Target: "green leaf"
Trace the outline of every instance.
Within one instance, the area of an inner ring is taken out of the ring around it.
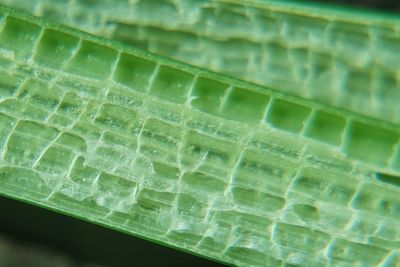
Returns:
[[[0,6],[1,20],[0,45],[0,194],[8,196],[137,236],[226,263],[245,266],[260,265],[298,264],[309,266],[357,264],[361,265],[396,264],[399,251],[400,189],[394,181],[400,170],[399,126],[331,107],[169,60],[143,51]]]
[[[400,88],[398,75],[400,63],[400,20],[398,15],[388,14],[348,8],[297,1],[253,0],[213,0],[191,1],[150,0],[142,1],[115,1],[101,0],[97,1],[5,0],[9,5],[21,8],[27,11],[92,33],[128,43],[154,53],[279,90],[386,121],[400,124]]]

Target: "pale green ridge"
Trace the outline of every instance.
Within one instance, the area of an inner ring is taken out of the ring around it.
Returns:
[[[382,122],[223,76],[146,53],[115,42],[90,35],[20,13],[1,6],[0,47],[0,194],[52,209],[121,231],[226,263],[243,266],[323,266],[397,266],[400,253],[400,183],[398,177],[400,170],[399,126]]]
[[[147,0],[143,1],[115,0],[66,0],[62,1],[42,0],[4,0],[0,2],[24,9],[36,15],[46,17],[89,32],[129,43],[143,48],[151,52],[252,82],[267,86],[326,104],[342,108],[396,124],[400,124],[400,30],[400,15],[382,15],[362,10],[327,7],[309,3],[298,3],[292,1],[254,0],[190,0]]]

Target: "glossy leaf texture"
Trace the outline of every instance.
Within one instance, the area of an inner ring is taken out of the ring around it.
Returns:
[[[49,0],[3,0],[2,2],[27,11],[92,33],[128,43],[154,53],[279,90],[323,103],[394,123],[400,123],[400,66],[400,16],[396,15],[330,6],[300,1],[250,0],[243,1],[231,0],[174,1],[164,0],[119,1],[103,0],[96,1],[78,0],[53,1]]]
[[[292,264],[308,266],[395,265],[399,260],[400,222],[400,205],[398,176],[400,171],[400,126],[328,106],[315,101],[305,100],[280,91],[254,85],[174,61],[3,7],[0,7],[1,18],[0,49],[0,194],[22,200],[108,227],[219,261],[240,266],[275,266]]]

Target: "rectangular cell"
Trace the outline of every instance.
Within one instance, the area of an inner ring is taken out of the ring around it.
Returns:
[[[337,21],[338,22],[333,22],[326,33],[326,45],[335,51],[338,57],[353,61],[359,64],[365,60],[365,56],[370,50],[369,46],[372,41],[368,32],[368,28],[365,24],[361,24],[341,22]]]
[[[208,20],[211,20],[210,25],[216,25],[219,27],[211,27],[222,32],[219,34],[224,34],[225,30],[223,29],[230,29],[226,32],[231,32],[231,34],[236,35],[243,35],[246,33],[253,31],[254,24],[253,22],[246,12],[247,11],[243,6],[239,4],[229,3],[224,3],[219,5],[216,11],[212,16],[208,17]]]
[[[23,167],[30,168],[34,165],[36,161],[40,156],[51,140],[44,139],[40,138],[36,138],[32,136],[24,134],[20,132],[14,132],[10,137],[7,144],[6,148],[6,152],[4,156],[5,161],[13,165]]]
[[[246,188],[272,191],[280,195],[287,191],[287,187],[294,176],[296,169],[296,165],[275,156],[273,156],[269,153],[254,149],[246,149],[243,153],[239,163],[233,176],[233,184]]]
[[[351,121],[346,135],[344,152],[355,159],[361,160],[370,163],[385,166],[388,164],[394,152],[394,146],[399,141],[400,133],[397,131],[381,127],[370,125],[357,121]]]
[[[193,100],[191,101],[191,105],[195,108],[205,112],[211,114],[217,115],[220,107],[222,103],[224,97],[227,92],[229,85],[218,81],[213,79],[203,77],[199,77],[196,82],[193,89],[192,96]]]
[[[186,186],[187,190],[198,192],[198,191],[203,192],[207,192],[209,198],[213,195],[221,194],[225,189],[226,187],[226,183],[219,179],[210,175],[205,174],[200,172],[188,172],[183,175],[182,179],[182,183]]]
[[[34,61],[39,64],[45,67],[51,67],[49,68],[59,69],[69,60],[77,46],[79,42],[79,39],[73,36],[56,30],[50,29],[45,29],[40,40],[36,50],[34,54]]]
[[[201,249],[204,249],[214,251],[218,253],[223,251],[226,247],[227,240],[228,240],[231,234],[231,228],[229,225],[225,224],[216,224],[218,225],[213,225],[213,227],[207,231],[205,235],[201,240],[198,246],[200,250]]]
[[[144,209],[154,212],[160,213],[162,210],[166,210],[170,211],[170,210],[174,203],[174,199],[176,198],[176,195],[172,193],[168,192],[163,192],[152,190],[146,188],[142,189],[141,189],[137,196],[137,205]]]
[[[178,168],[173,167],[169,165],[157,162],[153,162],[153,166],[155,173],[156,176],[161,179],[168,181],[174,181],[178,179],[180,173]]]
[[[184,215],[191,216],[198,218],[203,218],[206,216],[207,212],[207,205],[199,201],[194,197],[189,194],[184,193],[180,193],[177,197],[177,204],[176,208],[179,213]]]
[[[97,140],[100,138],[102,131],[99,127],[97,127],[91,123],[89,122],[84,121],[81,121],[74,123],[73,127],[71,131],[74,133],[75,133],[80,136],[86,140]]]
[[[225,117],[234,120],[250,123],[257,123],[261,122],[264,113],[266,108],[269,101],[269,96],[261,93],[251,91],[246,89],[234,87],[229,93],[221,108],[221,114]]]
[[[111,104],[103,104],[100,109],[98,116],[95,118],[95,122],[98,126],[107,128],[108,129],[117,131],[122,132],[126,132],[130,129],[134,127],[137,121],[137,114],[133,111],[126,108],[123,108],[119,106]]]
[[[17,58],[22,59],[28,59],[33,54],[33,49],[42,29],[40,26],[31,23],[11,16],[7,16],[2,30],[0,33],[0,46],[4,47],[11,50],[15,52]]]
[[[101,172],[93,186],[93,198],[98,205],[106,208],[112,211],[122,211],[126,212],[134,205],[135,199],[134,200],[137,183],[131,181],[119,176],[103,172]]]
[[[146,120],[142,129],[139,141],[140,147],[139,145],[140,152],[156,160],[169,164],[177,165],[178,158],[178,154],[179,146],[182,141],[182,131],[180,128],[156,119],[151,118]]]
[[[303,105],[281,99],[274,99],[271,104],[271,106],[267,116],[267,121],[273,126],[279,129],[291,132],[296,133],[300,132],[304,127],[306,121],[309,116],[311,109]]]
[[[280,34],[280,29],[279,25],[280,23],[279,19],[274,17],[269,13],[268,13],[261,9],[249,7],[248,9],[250,14],[251,14],[256,29],[256,33],[257,37],[262,38],[271,38],[272,36],[276,36]]]
[[[200,169],[204,172],[216,175],[217,174],[222,175],[226,174],[225,170],[228,170],[232,163],[235,153],[236,144],[220,139],[214,138],[210,136],[200,134],[190,130],[185,136],[183,149],[181,157],[181,164],[186,168],[191,169],[195,168]]]
[[[83,156],[79,156],[74,162],[74,163],[71,167],[70,176],[69,176],[71,180],[83,186],[87,186],[91,185],[100,174],[100,170],[86,164],[85,159]]]
[[[342,139],[345,127],[346,122],[344,118],[338,115],[323,111],[315,111],[307,124],[306,130],[305,132],[305,136],[315,139],[322,142],[338,146],[340,146]]]
[[[81,137],[75,134],[67,132],[63,132],[57,140],[57,142],[55,143],[62,145],[66,147],[68,147],[77,152],[85,152],[87,148],[87,145],[85,140]]]
[[[290,138],[284,137],[283,139],[282,133],[273,133],[269,131],[261,131],[254,133],[249,142],[249,147],[254,148],[260,151],[264,151],[285,159],[286,162],[291,161],[291,162],[299,160],[302,152],[304,148],[304,142],[296,138]]]
[[[312,223],[317,221],[319,219],[320,215],[318,208],[314,206],[306,204],[298,203],[300,204],[294,204],[293,206],[293,210],[296,215],[303,221],[308,223]]]
[[[50,174],[57,175],[63,175],[67,174],[70,168],[75,155],[75,153],[69,149],[65,147],[57,145],[53,145],[47,149],[41,157],[37,165],[36,169],[43,172]]]
[[[141,135],[140,141],[146,143],[155,147],[159,147],[167,149],[178,150],[179,144],[181,142],[182,134],[182,130],[180,127],[169,124],[157,119],[151,118],[145,121]]]
[[[137,148],[137,142],[138,142],[136,138],[130,138],[111,131],[105,131],[103,135],[102,136],[102,141],[106,144],[110,146],[122,146],[134,150]]]
[[[61,128],[66,128],[70,126],[73,122],[71,119],[61,115],[57,114],[52,114],[48,120],[48,122],[56,127]]]
[[[400,201],[398,192],[375,185],[369,185],[364,185],[357,193],[353,200],[352,205],[355,209],[363,210],[372,212],[396,219],[400,219]]]
[[[63,115],[69,118],[76,118],[83,112],[85,105],[86,101],[75,93],[73,92],[69,92],[64,95],[57,109],[57,113],[61,115]]]
[[[107,100],[113,104],[126,107],[131,109],[138,110],[142,108],[143,106],[143,98],[138,96],[135,92],[130,90],[126,90],[125,88],[117,87],[111,87],[107,94]]]
[[[76,53],[66,66],[66,70],[73,73],[78,75],[92,78],[102,80],[107,80],[110,76],[118,56],[118,52],[111,48],[88,41],[82,41],[78,51]]]
[[[3,101],[2,100],[0,107],[0,112],[2,112],[9,115],[22,118],[27,119],[42,121],[46,119],[49,115],[49,113],[39,108],[27,103],[25,103],[16,99],[7,99]]]
[[[187,245],[195,247],[203,237],[207,230],[208,224],[201,219],[178,214],[179,215],[175,215],[170,228],[167,234],[167,239],[175,243],[183,243]]]
[[[294,182],[292,187],[292,191],[324,199],[326,201],[334,203],[340,205],[347,205],[352,198],[356,190],[358,182],[351,178],[343,175],[328,171],[321,171],[320,169],[308,168],[303,168],[299,173]]]
[[[25,80],[19,91],[18,98],[33,105],[45,110],[50,111],[54,111],[58,105],[61,100],[63,92],[56,87],[49,87],[48,83],[42,81],[37,79],[30,78],[30,79]]]
[[[165,66],[160,66],[159,70],[151,86],[150,90],[150,94],[154,95],[172,102],[181,104],[185,103],[188,99],[188,93],[193,81],[194,77],[193,75],[186,72],[178,69]]]
[[[258,190],[252,189],[246,189],[238,187],[235,187],[231,189],[235,203],[250,210],[255,210],[263,215],[266,211],[270,212],[274,212],[280,210],[284,207],[285,203],[285,199],[274,195],[262,192]]]
[[[17,132],[31,136],[35,138],[39,138],[50,141],[52,140],[58,135],[59,131],[55,128],[52,127],[45,124],[27,120],[20,120],[15,128],[15,132]]]
[[[143,92],[147,91],[149,87],[151,78],[156,68],[156,64],[154,62],[125,53],[121,53],[114,73],[114,80],[122,84],[130,87],[135,90]]]

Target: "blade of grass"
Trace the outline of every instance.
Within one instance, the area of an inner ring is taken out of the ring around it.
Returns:
[[[9,0],[4,3],[22,8],[37,15],[52,19],[89,32],[129,43],[155,53],[262,85],[271,87],[303,97],[394,123],[400,123],[400,82],[398,73],[400,69],[400,16],[357,9],[350,9],[301,1],[268,1],[264,0],[240,1],[232,0],[178,1],[159,0],[153,1],[82,1],[61,1],[56,3],[51,0]]]
[[[375,178],[375,172],[400,175],[399,127],[346,111],[337,109],[162,58],[115,42],[81,32],[0,6],[1,20],[0,45],[0,105],[1,141],[0,194],[54,210],[114,229],[216,260],[237,265],[276,265],[287,263],[311,266],[356,264],[365,265],[389,264],[395,262],[399,248],[399,186]]]

